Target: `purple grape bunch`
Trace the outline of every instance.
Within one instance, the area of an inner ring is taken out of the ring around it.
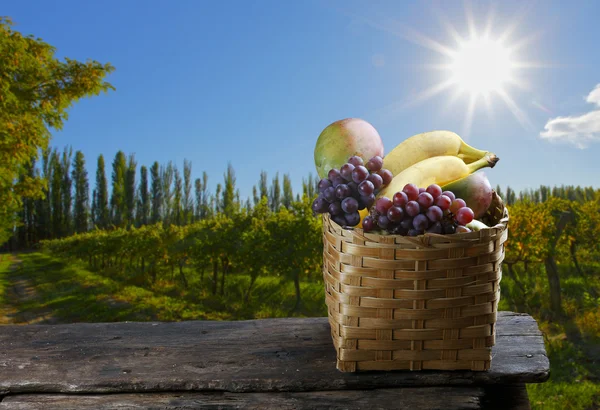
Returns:
[[[392,172],[383,168],[383,158],[379,156],[372,157],[365,163],[361,157],[353,156],[338,169],[331,169],[326,178],[321,179],[318,184],[319,194],[312,204],[313,211],[317,213],[329,213],[332,220],[341,226],[357,226],[360,222],[360,210],[371,208],[375,202],[376,196],[382,188],[389,184],[393,178]]]
[[[417,236],[425,233],[450,234],[471,231],[467,226],[474,218],[474,212],[468,207],[463,199],[458,198],[450,191],[443,191],[439,185],[433,184],[425,188],[420,188],[413,184],[406,184],[401,192],[396,192],[392,198],[382,197],[377,199],[369,215],[363,219],[363,228],[366,233],[378,229],[388,233],[407,236]]]

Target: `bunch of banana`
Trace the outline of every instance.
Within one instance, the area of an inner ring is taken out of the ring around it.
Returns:
[[[379,192],[378,197],[386,196],[390,198],[397,192],[402,190],[406,184],[412,183],[420,187],[426,187],[433,183],[442,186],[465,177],[482,168],[495,166],[499,159],[496,155],[490,152],[476,149],[465,143],[456,133],[448,131],[433,131],[414,135],[401,143],[384,157],[384,167],[392,172],[395,176],[390,184]]]

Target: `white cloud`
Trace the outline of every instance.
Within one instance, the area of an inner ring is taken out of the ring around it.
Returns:
[[[600,142],[600,110],[592,110],[591,112],[576,116],[568,116],[552,118],[546,124],[543,131],[540,133],[540,137],[550,141],[570,143],[581,149],[587,148],[591,143]],[[586,96],[586,102],[600,106],[600,83]]]

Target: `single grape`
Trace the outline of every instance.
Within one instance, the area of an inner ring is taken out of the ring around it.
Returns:
[[[404,186],[402,190],[407,196],[409,201],[413,201],[416,200],[419,194],[419,189],[415,184],[409,183]]]
[[[346,185],[351,188],[352,196],[357,197],[359,196],[358,185],[358,184],[352,181],[353,182],[348,182]]]
[[[367,169],[372,172],[376,172],[382,169],[383,163],[383,158],[379,156],[373,156],[366,164]]]
[[[454,200],[453,200],[449,209],[451,213],[456,214],[458,211],[460,209],[466,206],[466,205],[465,201],[459,198]]]
[[[435,205],[442,209],[444,211],[449,209],[452,202],[451,198],[443,194],[441,195],[435,199]]]
[[[431,233],[442,234],[442,226],[440,222],[438,221],[436,222],[434,222],[427,230],[427,232]]]
[[[408,197],[406,193],[401,191],[395,193],[392,199],[394,205],[400,207],[404,207],[408,202]]]
[[[362,222],[364,232],[368,232],[372,231],[375,227],[375,224],[373,218],[369,215],[363,219],[363,224]]]
[[[347,213],[344,215],[348,226],[355,226],[359,224],[360,220],[360,215],[358,211],[356,211],[351,213]]]
[[[361,157],[357,156],[353,156],[348,159],[348,162],[356,167],[358,166],[362,166],[364,163],[363,159]]]
[[[360,165],[355,167],[355,168],[352,172],[352,180],[356,183],[358,184],[367,179],[369,173],[366,167]]]
[[[346,184],[347,182],[341,175],[337,175],[339,176],[336,176],[331,180],[333,188],[334,187],[336,187],[342,184]]]
[[[390,224],[390,220],[384,215],[379,215],[377,221],[377,225],[382,229],[386,229],[388,228]]]
[[[328,178],[330,181],[334,181],[333,180],[336,176],[340,176],[340,172],[339,170],[334,168],[335,169],[331,169],[328,173]]]
[[[390,184],[393,178],[393,175],[391,171],[387,169],[382,169],[377,172],[382,178],[383,182],[383,185],[387,185]]]
[[[368,181],[369,180],[365,180],[358,185],[358,190],[361,195],[366,197],[374,193],[375,188],[372,182]]]
[[[456,221],[461,225],[466,225],[470,223],[474,218],[474,213],[472,209],[468,207],[464,207],[460,209],[459,209],[455,217]]]
[[[336,199],[336,189],[332,186],[333,187],[328,187],[322,194],[325,200],[330,203],[334,202]]]
[[[400,223],[400,225],[403,229],[408,230],[413,228],[413,218],[409,217],[405,217]]]
[[[456,231],[456,227],[453,222],[452,224],[450,221],[450,223],[446,223],[442,224],[443,232],[445,234],[454,234]]]
[[[420,206],[418,202],[414,201],[409,201],[405,206],[405,210],[408,215],[412,217],[414,217],[420,213]]]
[[[327,211],[329,204],[320,194],[313,202],[312,205],[312,210],[317,213],[324,213]]]
[[[336,197],[341,200],[348,197],[352,195],[352,191],[350,187],[345,184],[341,184],[336,187]]]
[[[340,202],[336,201],[329,204],[328,209],[330,215],[338,215],[343,213]]]
[[[408,236],[417,236],[421,234],[422,232],[418,230],[413,228],[408,231]]]
[[[447,196],[452,200],[450,201],[454,201],[456,198],[454,193],[450,191],[445,191],[441,193],[443,194],[441,195],[445,195]]]
[[[439,221],[441,220],[443,216],[443,212],[441,208],[435,205],[433,205],[427,209],[426,214],[430,221],[435,222]]]
[[[424,230],[428,228],[429,226],[429,219],[424,214],[420,214],[416,216],[415,216],[413,220],[413,225],[414,229],[420,230]]]
[[[422,192],[418,195],[417,199],[417,203],[418,202],[422,209],[426,209],[433,205],[434,199],[432,195],[426,192]]]
[[[376,190],[380,189],[383,184],[383,180],[381,176],[379,174],[373,173],[367,177],[367,180],[371,182]]]
[[[441,194],[442,196],[442,190],[440,186],[436,184],[431,184],[426,188],[426,192],[430,193],[434,199],[438,198]]]
[[[419,194],[425,192],[426,192],[426,188],[423,188],[422,187],[418,188],[419,190]]]
[[[343,214],[338,214],[340,215],[333,215],[331,219],[336,223],[341,226],[346,226],[346,220]]]
[[[340,168],[340,175],[347,181],[351,181],[352,179],[352,171],[353,171],[355,167],[353,164],[347,163]]]
[[[331,181],[327,178],[324,178],[320,180],[318,184],[318,189],[321,194],[324,190],[332,185]]]
[[[401,207],[393,206],[388,209],[387,214],[388,219],[393,222],[398,222],[402,220],[404,216],[404,211]]]
[[[351,197],[347,197],[341,202],[341,206],[345,213],[352,213],[358,210],[359,205],[357,200],[355,198]]]
[[[456,233],[464,233],[471,232],[471,229],[467,227],[462,225],[458,225],[456,228]]]
[[[366,197],[361,197],[361,199],[364,203],[366,208],[371,208],[375,202],[376,198],[374,194],[372,194]]]
[[[378,213],[382,215],[386,215],[387,214],[387,210],[392,206],[392,202],[389,198],[385,197],[381,197],[376,200],[375,204],[375,208]]]

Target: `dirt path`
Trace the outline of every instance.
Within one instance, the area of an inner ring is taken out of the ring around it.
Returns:
[[[23,304],[36,299],[37,295],[35,288],[31,284],[26,274],[23,273],[21,268],[22,260],[18,256],[13,254],[10,257],[12,261],[8,278],[11,284],[7,289],[7,294],[5,298],[8,304],[0,305],[0,325],[7,324],[52,324],[57,323],[56,319],[52,317],[50,311],[45,309],[34,311],[30,311],[22,309]]]

